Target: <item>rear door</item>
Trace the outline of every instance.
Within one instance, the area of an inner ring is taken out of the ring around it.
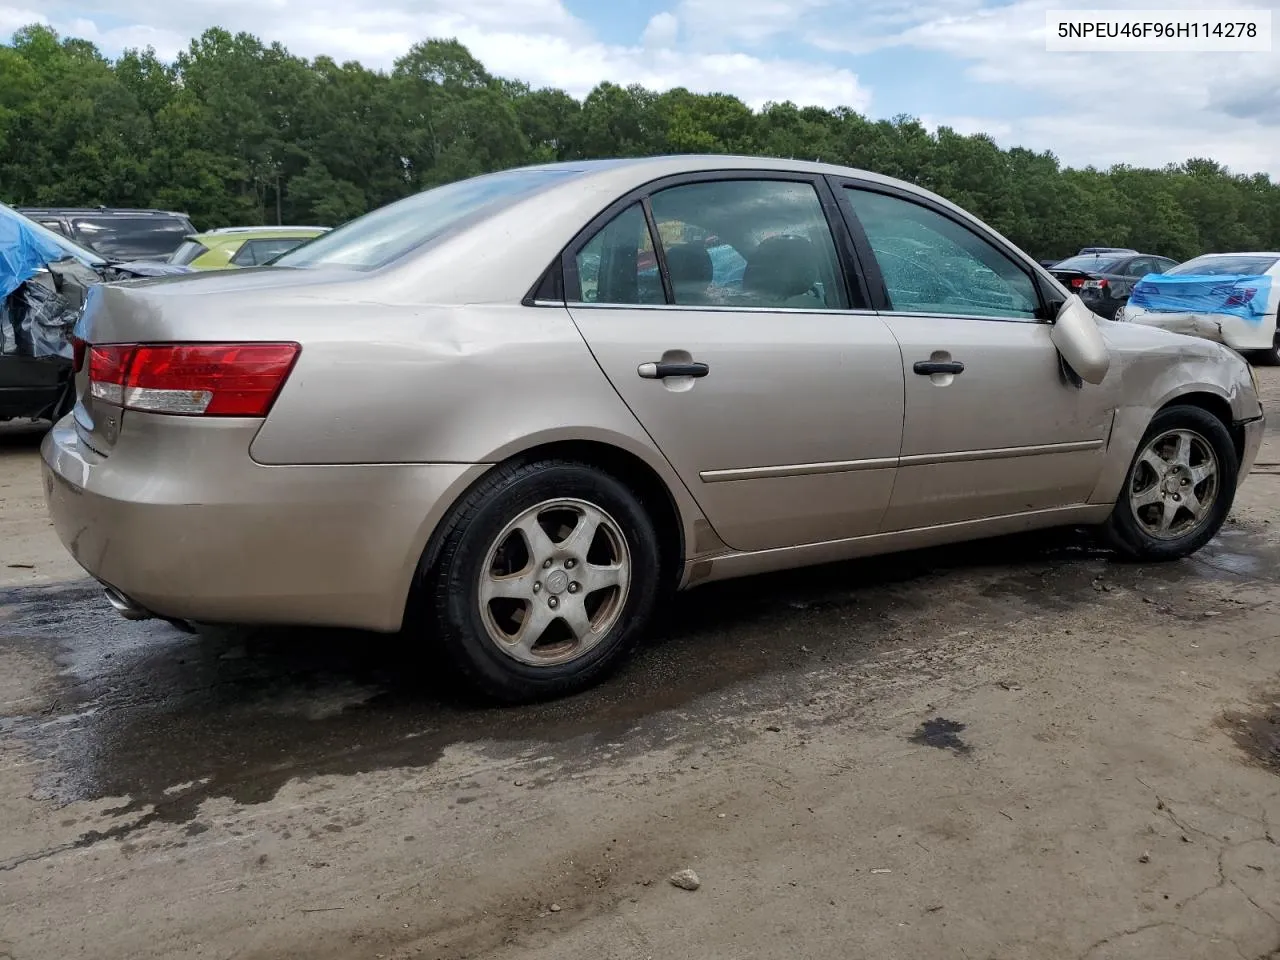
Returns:
[[[684,481],[723,541],[739,550],[759,550],[877,533],[892,492],[903,419],[902,359],[893,335],[867,305],[861,285],[846,278],[837,251],[848,242],[828,187],[820,178],[735,172],[665,180],[646,195],[626,197],[599,218],[564,258],[569,311],[605,374]]]
[[[1115,376],[1098,386],[1078,386],[1065,375],[1041,312],[1039,293],[1030,269],[997,239],[913,195],[872,184],[844,180],[839,189],[877,305],[902,348],[906,409],[899,475],[883,529],[891,531],[1025,513],[1086,502],[1099,478],[1114,408]]]

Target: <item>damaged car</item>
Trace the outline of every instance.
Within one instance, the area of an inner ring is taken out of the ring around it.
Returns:
[[[1128,302],[1116,319],[1216,341],[1232,348],[1258,364],[1280,365],[1280,332],[1277,328],[1277,314],[1280,309],[1280,252],[1259,252],[1255,253],[1208,254],[1192,259],[1158,276],[1147,276],[1136,284]]]
[[[116,263],[107,260],[0,203],[0,421],[15,419],[55,419],[68,411],[74,399],[70,388],[74,349],[70,333],[78,319],[89,289],[97,284],[123,279],[187,272],[185,268],[159,263]]]
[[[1257,454],[1265,423],[1251,369],[1238,354],[1208,341],[1100,318],[1025,252],[952,202],[905,182],[835,165],[754,158],[684,156],[569,163],[514,169],[440,186],[366,214],[258,268],[95,286],[80,322],[74,408],[42,442],[44,490],[57,535],[125,617],[183,622],[308,624],[403,632],[478,694],[505,702],[560,696],[593,684],[624,660],[674,590],[775,570],[1057,526],[1093,526],[1123,555],[1153,562],[1189,556],[1217,535]]]

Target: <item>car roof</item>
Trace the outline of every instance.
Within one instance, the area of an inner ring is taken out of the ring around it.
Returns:
[[[235,226],[215,228],[205,231],[201,235],[207,236],[241,234],[249,233],[270,234],[309,232],[326,232],[332,228],[321,226],[297,225],[265,225],[261,226]]]
[[[1193,259],[1221,258],[1232,257],[1271,257],[1280,258],[1280,252],[1254,251],[1243,251],[1241,252],[1203,254]]]
[[[16,209],[25,214],[72,215],[147,216],[179,217],[189,219],[189,215],[183,212],[146,208],[75,207],[52,207],[18,206]]]

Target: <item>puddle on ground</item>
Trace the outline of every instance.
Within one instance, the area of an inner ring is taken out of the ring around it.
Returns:
[[[961,630],[982,630],[1034,614],[1095,603],[1108,583],[1140,592],[1148,586],[1223,577],[1275,576],[1276,550],[1242,532],[1232,530],[1194,561],[1148,566],[1115,562],[1080,533],[1043,533],[889,556],[706,586],[682,595],[638,655],[602,686],[574,698],[524,708],[477,708],[459,699],[451,679],[430,656],[430,640],[311,629],[221,629],[192,638],[163,623],[125,621],[113,613],[92,584],[0,589],[0,645],[55,658],[62,673],[42,697],[23,702],[24,711],[0,717],[0,734],[17,737],[34,755],[50,762],[38,794],[58,802],[128,796],[121,813],[148,810],[141,821],[190,822],[204,799],[223,796],[243,805],[268,801],[292,778],[430,766],[452,744],[468,744],[496,756],[549,756],[562,765],[592,766],[673,742],[709,737],[710,726],[689,720],[690,709],[715,710],[749,722],[760,706],[810,696],[805,672],[866,662],[889,644],[921,645]],[[731,725],[715,724],[716,736],[736,736]],[[938,619],[938,603],[946,603],[945,623]]]
[[[917,730],[908,738],[910,742],[937,749],[950,750],[960,755],[969,755],[972,751],[971,746],[962,740],[960,734],[967,729],[967,725],[961,722],[940,717],[936,717],[921,723]]]
[[[1246,711],[1225,713],[1219,724],[1250,761],[1280,776],[1280,687],[1258,697],[1253,707]]]

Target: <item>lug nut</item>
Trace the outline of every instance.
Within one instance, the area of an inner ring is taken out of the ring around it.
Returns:
[[[532,588],[534,593],[538,593],[542,590],[542,585],[540,581],[536,581]]]
[[[547,558],[542,565],[545,568],[551,568],[553,561],[551,558]]]
[[[576,559],[570,558],[565,561],[564,565],[566,569],[572,569],[576,564]]]
[[[568,587],[568,592],[573,593],[577,593],[580,589],[580,584],[576,582],[571,582]]]
[[[548,603],[551,608],[554,609],[558,607],[559,603],[558,599],[554,596],[549,598]]]

